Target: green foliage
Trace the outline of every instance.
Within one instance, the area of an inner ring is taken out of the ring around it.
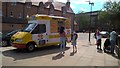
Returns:
[[[79,30],[88,28],[89,23],[90,19],[89,20],[90,16],[89,15],[82,13],[84,14],[81,14],[77,16],[76,15],[77,21],[79,24]]]
[[[110,2],[106,2],[104,5],[104,8],[105,10],[101,12],[100,11],[99,18],[99,23],[103,23],[102,24],[107,26],[105,27],[112,27],[110,28],[114,27],[118,29],[119,27],[120,29],[120,18],[119,20],[120,16],[120,1],[118,2],[113,1],[115,2],[108,1]]]

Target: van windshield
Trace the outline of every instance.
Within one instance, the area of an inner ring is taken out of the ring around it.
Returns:
[[[33,31],[33,29],[36,25],[36,23],[29,23],[23,30],[23,32],[30,32],[32,29]]]

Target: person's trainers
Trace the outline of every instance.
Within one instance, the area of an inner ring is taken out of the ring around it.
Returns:
[[[65,54],[65,52],[62,53]]]
[[[77,50],[74,52],[77,53]]]
[[[101,47],[100,50],[102,50]]]

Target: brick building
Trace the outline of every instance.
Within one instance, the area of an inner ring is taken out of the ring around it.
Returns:
[[[58,1],[49,0],[46,2],[45,2],[46,0],[45,1],[39,0],[36,2],[32,2],[29,0],[23,0],[19,2],[2,2],[2,32],[5,33],[13,30],[20,29],[26,25],[27,23],[27,17],[35,14],[43,14],[50,15],[59,16],[63,16],[69,18],[71,22],[71,25],[72,29],[74,28],[73,25],[74,19],[74,15],[75,15],[72,9],[71,9],[69,0],[65,3],[57,2]]]

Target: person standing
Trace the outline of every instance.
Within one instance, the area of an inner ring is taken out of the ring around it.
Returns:
[[[62,26],[60,28],[60,54],[64,54],[65,52],[66,39],[66,35],[64,30],[66,29]]]
[[[101,35],[99,30],[97,29],[96,37],[97,41],[97,49],[103,50],[101,48]]]
[[[110,34],[110,38],[111,50],[111,54],[114,54],[115,44],[116,46],[116,40],[117,34],[113,28],[112,31]]]
[[[95,31],[94,36],[94,37],[96,41],[95,45],[96,44],[97,46],[97,39],[96,35],[97,31]]]
[[[77,41],[78,36],[76,32],[74,32],[72,38],[73,51],[73,53],[76,53],[77,52],[77,48],[76,43],[77,45],[76,39]]]

